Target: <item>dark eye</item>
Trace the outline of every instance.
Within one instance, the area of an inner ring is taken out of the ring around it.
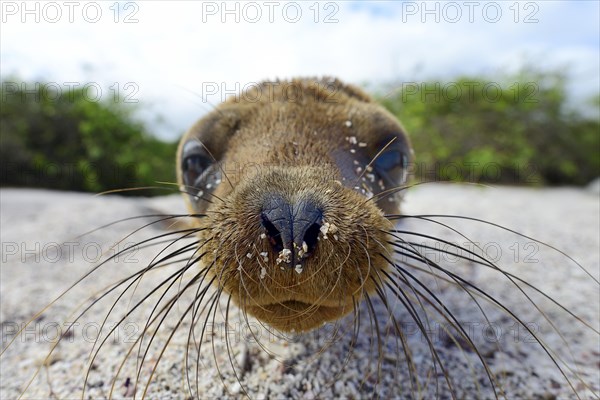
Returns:
[[[200,177],[205,174],[212,164],[211,159],[202,145],[196,141],[190,141],[184,145],[182,152],[182,162],[181,167],[184,184],[189,187],[200,187]]]
[[[182,167],[184,179],[186,186],[193,186],[196,181],[202,174],[206,169],[208,165],[205,158],[200,155],[190,155],[184,159]]]
[[[375,160],[374,165],[375,168],[384,171],[388,171],[395,167],[402,165],[402,154],[397,150],[388,150],[382,154]]]
[[[373,164],[374,169],[383,180],[387,186],[398,186],[404,183],[406,177],[408,158],[401,149],[392,148],[385,151],[377,157]]]

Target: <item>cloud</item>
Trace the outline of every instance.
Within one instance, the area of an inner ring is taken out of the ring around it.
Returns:
[[[42,79],[59,82],[98,82],[106,88],[117,83],[122,95],[125,83],[134,82],[140,90],[134,95],[145,105],[153,105],[144,118],[155,112],[165,117],[166,124],[153,126],[162,137],[175,138],[223,97],[222,93],[209,97],[210,103],[204,102],[202,92],[207,82],[216,82],[222,89],[234,91],[250,81],[300,75],[334,75],[357,84],[390,80],[413,81],[430,77],[441,78],[462,74],[517,69],[525,58],[546,67],[570,64],[576,78],[571,88],[575,97],[583,98],[598,92],[600,63],[598,53],[598,3],[558,1],[540,2],[452,2],[454,9],[445,2],[249,2],[194,2],[184,1],[120,2],[117,9],[112,2],[95,2],[101,10],[101,18],[95,23],[88,22],[82,9],[95,10],[96,6],[81,1],[73,14],[73,22],[68,22],[65,4],[57,1],[63,17],[55,24],[45,21],[42,2],[4,2],[1,47],[2,76],[16,73],[24,79]],[[24,3],[34,13],[23,15],[21,10],[7,16],[7,4],[19,7]],[[38,4],[39,23],[34,22],[36,4]],[[124,23],[126,17],[138,20],[134,23]],[[248,21],[257,18],[257,10],[261,12],[259,22]],[[524,23],[527,16],[538,22]],[[495,11],[499,8],[502,12],[497,21]]]

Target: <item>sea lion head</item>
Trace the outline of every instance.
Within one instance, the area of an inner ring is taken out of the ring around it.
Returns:
[[[289,81],[263,82],[226,101],[196,123],[182,138],[177,152],[178,178],[191,213],[206,215],[194,220],[200,236],[199,253],[205,254],[202,263],[220,290],[229,295],[246,312],[276,328],[285,331],[306,331],[351,312],[364,295],[374,290],[381,271],[387,267],[389,251],[385,231],[392,227],[383,213],[399,213],[399,196],[395,190],[405,182],[411,152],[409,142],[402,128],[394,117],[360,90],[334,79],[296,79]]]

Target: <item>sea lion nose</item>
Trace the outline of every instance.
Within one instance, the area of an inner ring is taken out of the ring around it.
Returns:
[[[323,210],[310,200],[301,200],[291,203],[285,200],[280,196],[274,195],[266,198],[261,216],[262,224],[266,231],[266,234],[273,249],[278,255],[277,262],[293,267],[301,263],[313,253],[316,247],[323,218]]]

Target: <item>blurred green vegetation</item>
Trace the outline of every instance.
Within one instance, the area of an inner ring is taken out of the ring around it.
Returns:
[[[0,153],[2,168],[0,182],[1,186],[22,186],[68,190],[96,192],[118,189],[157,186],[156,181],[175,182],[175,161],[176,143],[168,143],[157,139],[150,134],[145,126],[134,118],[135,107],[111,96],[96,101],[94,93],[89,93],[93,88],[61,88],[54,84],[25,82],[13,77],[2,80],[0,116]],[[152,195],[169,193],[163,189],[121,192],[125,195]]]
[[[568,104],[565,74],[561,71],[542,71],[526,68],[516,74],[489,79],[484,76],[465,76],[443,81],[391,83],[375,97],[401,120],[409,134],[415,150],[415,162],[411,167],[416,178],[423,181],[442,180],[535,185],[586,184],[600,174],[600,123],[597,114],[600,103],[600,95],[589,101],[588,110],[595,108],[596,113],[584,113]],[[152,136],[145,125],[134,118],[136,108],[119,98],[105,98],[98,102],[83,88],[58,93],[53,86],[41,84],[34,91],[35,84],[12,77],[3,80],[0,103],[0,130],[1,186],[22,186],[95,192],[117,189],[156,186],[158,181],[175,183],[175,162],[176,142],[165,142]],[[165,189],[123,192],[130,195],[151,195],[168,193]]]
[[[565,73],[561,71],[540,71],[527,67],[515,74],[491,78],[483,76],[465,76],[450,80],[389,84],[384,92],[375,97],[398,118],[409,133],[416,155],[412,169],[417,181],[452,180],[476,182],[536,185],[551,184],[584,185],[600,175],[600,122],[597,116],[600,96],[590,100],[585,113],[568,104]]]

